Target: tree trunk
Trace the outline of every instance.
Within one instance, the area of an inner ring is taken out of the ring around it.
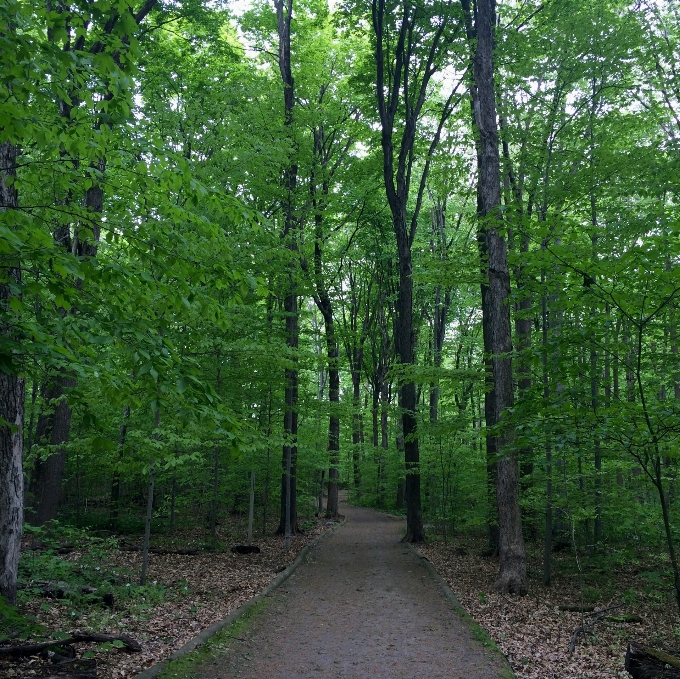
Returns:
[[[74,387],[77,381],[71,374],[62,373],[53,377],[54,382],[45,389],[45,401],[54,409],[52,413],[39,415],[36,431],[36,439],[38,443],[48,444],[53,451],[44,459],[36,459],[31,485],[32,504],[31,521],[39,526],[57,517],[61,499],[61,491],[66,455],[65,445],[69,437],[72,412],[66,391]]]
[[[140,579],[140,585],[144,586],[146,583],[148,568],[148,561],[150,544],[151,526],[153,511],[154,492],[155,482],[155,459],[151,458],[149,473],[149,480],[147,492],[147,508],[145,522],[145,531],[142,552],[142,565]],[[154,417],[154,438],[157,442],[159,435],[160,413],[160,407],[158,404]]]
[[[317,199],[315,188],[312,188],[312,195],[315,208],[315,236],[314,269],[316,293],[315,302],[324,320],[324,326],[328,364],[329,396],[329,429],[327,449],[329,456],[329,477],[326,516],[330,518],[338,518],[338,489],[340,446],[340,422],[338,413],[340,398],[339,349],[335,329],[332,302],[323,278],[322,222],[324,217]],[[316,132],[315,137],[315,153],[321,154],[320,144],[323,139],[323,132]],[[323,199],[327,195],[328,187],[324,182],[323,189]]]
[[[353,390],[352,446],[353,483],[357,497],[360,496],[360,486],[361,482],[360,467],[362,436],[362,430],[363,426],[361,404],[361,372],[363,361],[363,346],[355,346],[353,350],[353,357],[351,375]]]
[[[412,245],[417,229],[422,201],[432,157],[438,145],[443,126],[451,112],[455,88],[451,93],[441,112],[436,133],[431,136],[428,150],[419,179],[417,192],[410,194],[416,138],[425,132],[418,127],[431,76],[441,68],[447,52],[443,45],[445,31],[454,14],[443,10],[438,16],[437,28],[431,31],[419,23],[422,18],[415,7],[408,3],[399,6],[398,11],[401,15],[394,33],[390,34],[385,25],[387,11],[384,0],[372,0],[372,25],[375,36],[376,93],[381,125],[381,143],[383,154],[383,176],[387,201],[390,209],[397,250],[399,278],[395,320],[395,351],[400,364],[408,371],[415,361],[415,329],[413,317]],[[400,379],[398,402],[402,414],[405,457],[405,496],[407,519],[405,542],[422,542],[425,538],[422,521],[419,447],[416,411],[417,402],[416,385],[408,374]],[[414,201],[409,220],[408,204],[411,197]],[[396,126],[396,114],[402,116]]]
[[[543,583],[546,587],[551,585],[552,563],[553,517],[552,497],[553,493],[552,471],[553,473],[551,435],[548,423],[546,424],[545,464],[546,492],[545,523],[543,569]],[[541,301],[542,313],[542,345],[543,353],[542,357],[543,377],[543,397],[547,408],[550,392],[548,361],[548,335],[549,329],[547,299],[547,294],[544,290]],[[545,274],[542,273],[542,283],[545,284]]]
[[[0,594],[11,605],[16,604],[17,578],[23,519],[24,486],[23,475],[23,439],[25,396],[25,380],[19,376],[19,369],[9,356],[0,366]],[[0,144],[0,208],[4,212],[18,209],[18,197],[13,180],[16,176],[17,148],[8,141]],[[11,339],[13,335],[9,309],[12,293],[10,283],[18,288],[21,284],[20,262],[15,262],[4,272],[9,282],[0,285],[0,331],[5,339]],[[6,180],[11,177],[11,184]]]
[[[33,473],[31,488],[33,507],[30,519],[37,525],[41,525],[57,517],[61,498],[61,489],[66,459],[66,451],[65,446],[69,439],[72,411],[68,401],[68,393],[76,384],[76,379],[72,371],[62,368],[45,389],[45,399],[54,403],[54,413],[39,416],[35,440],[47,443],[53,450],[45,460],[37,459]],[[92,216],[86,225],[76,225],[72,240],[69,225],[62,225],[55,229],[54,239],[68,252],[73,252],[81,257],[96,258],[100,231],[99,219],[103,209],[103,190],[99,184],[95,184],[86,191],[84,206]],[[104,173],[106,166],[105,159],[100,159],[97,164],[97,170],[100,174]],[[76,289],[82,290],[83,281],[79,278],[75,284]],[[69,313],[73,314],[78,310],[73,306]]]
[[[249,479],[250,491],[249,504],[248,527],[248,545],[252,545],[253,535],[254,509],[255,483],[255,472],[251,470],[249,473]]]
[[[110,502],[109,525],[110,530],[116,530],[118,523],[120,511],[120,501],[121,479],[120,468],[115,468],[111,487]],[[122,463],[127,430],[127,424],[130,414],[130,406],[128,405],[124,408],[123,421],[119,428],[118,451],[118,457],[119,463]]]
[[[508,449],[512,439],[512,433],[498,428],[504,411],[514,405],[511,356],[512,347],[509,308],[510,282],[508,270],[506,241],[501,234],[502,226],[498,130],[497,126],[494,81],[493,48],[495,17],[495,0],[478,0],[475,18],[476,46],[474,57],[472,96],[475,124],[479,135],[478,176],[478,210],[480,221],[478,238],[484,271],[482,291],[483,330],[485,349],[491,361],[493,384],[489,406],[485,408],[488,428],[493,428],[496,433],[493,444],[497,465],[497,497],[499,520],[499,541],[500,573],[495,586],[499,591],[522,594],[527,593],[526,556],[521,524],[519,501],[519,480],[517,455]]]
[[[278,532],[284,534],[288,542],[291,533],[297,530],[296,476],[298,420],[298,382],[297,353],[299,338],[299,318],[296,276],[298,264],[297,224],[294,212],[294,193],[296,188],[298,167],[295,161],[291,159],[284,173],[284,188],[286,196],[283,204],[285,220],[283,237],[287,239],[286,246],[291,253],[288,278],[288,291],[284,300],[284,307],[287,341],[293,367],[286,369],[284,428],[285,442],[283,446],[281,508],[281,514]],[[277,19],[279,65],[283,88],[284,100],[284,125],[292,136],[294,98],[294,84],[291,65],[291,48],[290,31],[292,15],[292,0],[275,0]]]
[[[422,519],[418,435],[416,413],[416,384],[410,379],[400,385],[398,397],[399,408],[402,414],[405,469],[405,498],[407,525],[403,542],[421,542],[425,539]],[[413,307],[413,288],[411,254],[410,247],[406,248],[402,244],[399,260],[399,287],[396,310],[396,320],[395,349],[401,365],[408,366],[414,364]]]
[[[340,398],[339,351],[335,332],[330,299],[326,297],[327,304],[324,316],[327,350],[329,362],[329,398],[330,406],[328,448],[330,465],[329,470],[328,497],[326,511],[327,518],[338,518],[338,491],[340,442],[340,423],[338,412]]]

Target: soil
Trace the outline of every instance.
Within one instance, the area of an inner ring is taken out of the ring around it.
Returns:
[[[347,514],[348,522],[313,548],[307,560],[271,597],[239,639],[232,638],[224,652],[192,668],[191,676],[197,679],[269,679],[273,677],[341,679],[412,679],[417,676],[432,679],[491,679],[504,676],[502,660],[473,637],[470,627],[458,614],[415,551],[399,542],[404,532],[404,521],[372,510],[344,505],[341,510]]]

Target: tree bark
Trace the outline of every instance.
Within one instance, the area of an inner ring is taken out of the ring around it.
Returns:
[[[25,396],[25,380],[21,376],[11,356],[5,359],[0,367],[0,594],[9,604],[16,605],[17,577],[23,519],[24,486],[23,475],[23,439]],[[0,208],[3,213],[18,209],[18,195],[15,187],[17,148],[8,141],[0,144]],[[11,286],[21,286],[21,269],[18,261],[9,266],[2,274],[8,281],[0,285],[0,333],[3,338],[12,340],[14,334],[9,307],[13,293]]]
[[[284,437],[282,468],[281,514],[278,533],[285,535],[287,542],[297,527],[296,477],[298,420],[298,383],[297,352],[299,340],[299,318],[296,276],[298,264],[297,224],[294,212],[294,194],[297,182],[298,166],[292,158],[284,174],[284,228],[283,237],[291,254],[288,277],[288,289],[284,301],[284,308],[287,342],[293,367],[287,368],[285,372],[286,385],[285,390]],[[279,65],[283,88],[284,100],[284,125],[292,136],[294,97],[294,80],[292,75],[290,30],[292,15],[292,0],[274,0],[277,18]]]
[[[109,530],[116,530],[118,523],[120,512],[120,502],[121,480],[120,468],[115,468],[111,487],[110,500],[109,525]],[[118,459],[120,465],[124,456],[124,449],[127,432],[127,425],[130,414],[130,405],[124,407],[123,420],[119,428],[118,449]]]
[[[37,525],[41,525],[57,517],[61,498],[61,488],[66,458],[65,445],[69,440],[72,412],[68,399],[68,391],[77,385],[73,372],[63,368],[44,389],[45,399],[54,403],[54,411],[49,414],[40,414],[36,431],[36,440],[48,443],[53,450],[45,460],[37,459],[33,472],[31,487],[33,509],[31,520]],[[86,192],[84,204],[87,214],[92,216],[76,227],[71,240],[69,226],[61,226],[55,229],[55,239],[64,249],[81,257],[92,258],[96,257],[100,235],[100,224],[99,219],[103,210],[103,191],[100,184],[95,183]],[[96,164],[97,171],[102,175],[106,167],[106,160],[102,157]],[[76,289],[81,290],[83,282],[80,278],[76,283]],[[71,313],[75,313],[76,309],[72,307]]]
[[[340,423],[338,412],[340,397],[339,352],[338,342],[336,337],[332,303],[323,279],[322,264],[321,228],[322,216],[319,212],[315,215],[316,223],[316,236],[314,260],[316,285],[317,294],[315,300],[324,320],[324,324],[328,362],[329,392],[329,402],[330,406],[328,444],[329,462],[329,477],[326,516],[330,518],[338,518],[338,492],[340,441]]]
[[[498,128],[497,124],[494,82],[493,50],[495,19],[495,0],[478,0],[475,18],[476,48],[474,53],[473,80],[471,91],[475,125],[479,136],[478,173],[478,210],[480,222],[478,239],[483,268],[482,301],[484,345],[491,364],[493,383],[488,404],[485,408],[487,429],[492,429],[494,452],[497,463],[497,501],[498,507],[500,572],[495,587],[500,591],[524,595],[527,591],[526,556],[519,503],[519,478],[517,454],[509,449],[512,442],[512,433],[502,427],[502,414],[514,404],[511,355],[512,347],[509,307],[510,281],[508,269],[506,241],[502,234],[501,193]]]

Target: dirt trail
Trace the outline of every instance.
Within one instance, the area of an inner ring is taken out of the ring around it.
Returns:
[[[482,648],[447,600],[419,557],[409,548],[398,542],[404,531],[403,521],[368,509],[351,507],[343,503],[341,511],[347,514],[348,522],[314,548],[307,560],[272,596],[263,610],[257,614],[242,640],[230,640],[230,649],[196,671],[195,678],[290,679],[417,679],[495,679],[501,677],[501,662]]]

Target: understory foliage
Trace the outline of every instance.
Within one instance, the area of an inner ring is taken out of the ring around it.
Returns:
[[[492,468],[498,456],[487,456],[484,410],[485,381],[480,286],[482,282],[475,189],[476,145],[469,96],[472,45],[465,28],[465,5],[412,2],[413,34],[420,50],[446,8],[446,60],[426,85],[409,167],[426,180],[408,192],[408,213],[417,215],[411,242],[415,360],[401,365],[394,340],[399,284],[398,254],[384,183],[384,160],[374,80],[376,38],[367,4],[294,0],[290,39],[295,98],[292,115],[284,107],[276,13],[272,4],[256,1],[244,13],[217,2],[56,2],[43,4],[6,0],[0,8],[0,144],[14,160],[2,169],[3,195],[17,199],[0,208],[0,371],[25,385],[23,420],[0,422],[7,431],[22,430],[26,520],[33,525],[51,520],[106,531],[141,533],[153,477],[151,536],[198,526],[209,548],[223,548],[230,538],[219,529],[228,516],[246,520],[254,472],[255,535],[272,532],[282,512],[282,449],[295,447],[298,531],[315,512],[332,463],[329,418],[339,417],[339,482],[356,504],[403,511],[406,473],[399,385],[415,383],[421,498],[426,535],[449,542],[463,533],[486,533],[496,522]],[[680,601],[677,559],[680,376],[678,322],[680,315],[680,88],[677,2],[519,2],[499,2],[494,54],[501,161],[503,235],[508,244],[515,403],[499,425],[518,457],[523,530],[526,541],[544,545],[543,582],[550,583],[555,546],[595,557],[627,542],[667,553],[658,581]],[[285,297],[292,288],[297,298],[298,343],[290,343]],[[395,130],[407,129],[408,98],[394,107]],[[293,405],[284,398],[291,370],[299,375]],[[292,406],[298,419],[295,441],[283,426]],[[340,370],[338,399],[329,397],[330,370]],[[337,352],[329,355],[329,308]],[[21,580],[35,554],[25,553],[18,575]],[[412,79],[423,81],[415,58]]]

